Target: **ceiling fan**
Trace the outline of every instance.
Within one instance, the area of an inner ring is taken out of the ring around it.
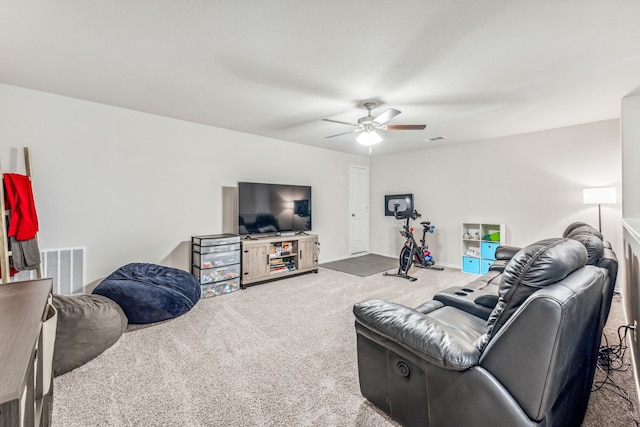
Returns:
[[[393,108],[389,108],[374,118],[372,115],[372,109],[376,107],[376,102],[366,102],[362,105],[368,110],[368,115],[360,118],[356,124],[329,119],[321,119],[324,121],[348,125],[356,128],[354,130],[325,137],[330,138],[351,133],[361,133],[356,139],[362,145],[370,146],[382,141],[382,137],[376,132],[381,130],[385,131],[390,130],[422,130],[426,128],[426,125],[388,125],[385,123],[402,112]]]

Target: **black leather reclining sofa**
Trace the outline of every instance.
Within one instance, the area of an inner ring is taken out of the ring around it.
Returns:
[[[610,270],[586,263],[590,255],[583,243],[572,237],[542,240],[517,251],[504,265],[499,282],[495,284],[497,299],[488,316],[476,314],[470,305],[448,305],[440,300],[429,301],[414,309],[391,302],[375,300],[358,303],[354,307],[360,389],[363,396],[402,425],[411,426],[488,426],[580,426],[585,414],[596,364],[601,332],[610,302]]]
[[[437,293],[433,298],[447,305],[454,306],[487,320],[498,300],[498,289],[502,275],[508,262],[521,248],[510,246],[499,246],[496,250],[496,261],[489,267],[489,272],[465,285],[451,287]],[[581,242],[586,248],[588,253],[587,264],[597,266],[605,269],[609,276],[609,285],[605,290],[605,302],[602,320],[606,323],[614,291],[618,268],[618,261],[609,241],[604,240],[603,235],[598,230],[583,222],[574,222],[567,227],[563,233],[562,237],[570,238]]]

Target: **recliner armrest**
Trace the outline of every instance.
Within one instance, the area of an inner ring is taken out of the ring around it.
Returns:
[[[508,263],[508,260],[495,260],[489,267],[489,271],[496,271],[500,273],[504,272],[505,269]]]
[[[596,265],[599,267],[605,268],[607,270],[612,289],[616,284],[618,269],[618,260],[616,255],[614,251],[610,249],[604,248],[603,255]]]
[[[391,340],[413,352],[430,363],[445,369],[454,370],[464,370],[478,364],[480,354],[475,341],[471,341],[468,336],[455,328],[430,317],[426,314],[400,304],[378,300],[372,300],[355,304],[353,310],[357,322],[370,330]]]
[[[508,246],[504,245],[501,245],[496,248],[495,255],[496,260],[504,260],[509,261],[515,254],[522,249],[519,247]]]
[[[415,310],[420,312],[424,314],[427,314],[444,306],[443,302],[442,302],[435,300],[430,300],[426,302],[415,308]]]
[[[496,294],[485,294],[477,297],[474,301],[476,304],[489,308],[493,309],[496,305],[498,301],[498,295]]]
[[[496,260],[489,266],[489,271],[496,271],[502,273],[505,269],[509,261],[521,248],[517,247],[509,246],[498,246],[496,249],[495,256]]]

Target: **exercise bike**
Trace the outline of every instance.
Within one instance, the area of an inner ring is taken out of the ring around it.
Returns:
[[[397,273],[389,273],[385,272],[383,275],[387,276],[402,277],[414,282],[418,278],[407,275],[413,264],[417,267],[442,271],[443,267],[435,266],[435,263],[426,243],[426,232],[434,233],[435,227],[430,222],[426,221],[420,223],[423,227],[423,234],[419,245],[416,241],[413,234],[414,229],[409,226],[411,220],[415,220],[422,216],[415,209],[411,214],[405,217],[398,216],[397,211],[393,213],[396,219],[407,219],[400,233],[406,240],[400,253],[399,260],[399,268]]]

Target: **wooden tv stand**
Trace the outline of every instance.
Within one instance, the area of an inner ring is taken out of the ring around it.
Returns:
[[[249,284],[280,279],[293,275],[311,272],[318,273],[318,235],[298,234],[293,235],[245,238],[241,238],[241,254],[242,260],[241,285],[243,289]]]

